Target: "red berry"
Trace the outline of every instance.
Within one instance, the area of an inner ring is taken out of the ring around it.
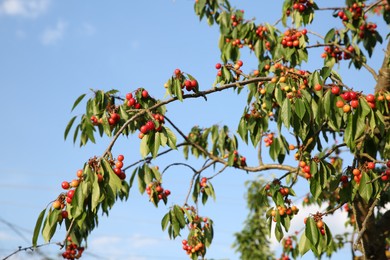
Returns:
[[[190,84],[191,82],[191,88],[196,88],[198,86],[198,82],[194,79],[192,80],[191,80]]]
[[[316,91],[320,91],[322,89],[322,85],[320,84],[316,84],[314,87],[314,88]]]
[[[348,182],[348,177],[346,175],[342,175],[344,176],[341,176],[340,181],[344,183],[347,182]]]
[[[352,91],[351,90],[350,95],[351,100],[357,100],[358,96],[356,92]]]
[[[369,102],[374,102],[375,100],[375,96],[373,94],[369,94],[366,96],[366,100]]]
[[[149,97],[148,91],[147,90],[143,90],[142,93],[142,97],[145,98]]]
[[[62,188],[66,190],[70,188],[70,186],[69,182],[65,181],[64,182],[63,181],[61,185],[62,187]]]
[[[123,166],[123,162],[121,161],[117,161],[115,165],[117,169],[118,167],[120,170]]]
[[[122,170],[120,168],[116,167],[115,169],[114,167],[114,173],[119,176],[121,174]]]
[[[174,74],[177,76],[181,74],[181,73],[180,69],[175,69]]]
[[[340,93],[340,88],[337,86],[333,86],[331,89],[332,94],[337,95]]]
[[[350,92],[345,92],[344,94],[343,92],[342,98],[346,101],[352,100],[351,99],[351,97]]]
[[[73,198],[75,190],[73,188],[71,191],[70,189],[67,193],[67,197],[71,199]]]
[[[350,103],[351,107],[353,108],[357,108],[359,104],[359,101],[357,100],[352,100]]]
[[[217,63],[215,66],[216,69],[218,70],[223,66],[219,63]]]
[[[310,167],[311,166],[307,165],[305,166],[304,166],[302,170],[304,171],[302,172],[309,173],[310,173]]]
[[[127,93],[126,95],[126,99],[129,100],[132,98],[133,98],[133,97],[132,93]]]
[[[62,210],[61,215],[64,219],[67,218],[68,218],[68,212],[67,211],[63,211]]]
[[[147,126],[146,125],[142,125],[144,126],[141,126],[140,131],[141,133],[146,134],[148,131],[149,130]]]
[[[117,160],[119,161],[123,161],[124,160],[124,156],[122,155],[118,155]]]
[[[134,98],[130,98],[127,103],[128,106],[131,107],[135,105],[136,101]]]
[[[387,161],[386,165],[389,169],[390,167],[390,159],[389,161]]]
[[[368,162],[367,164],[367,168],[373,170],[375,167],[375,163],[373,162]]]

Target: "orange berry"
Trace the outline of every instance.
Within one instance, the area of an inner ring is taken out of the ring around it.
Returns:
[[[324,224],[322,220],[318,220],[316,224],[319,229],[322,229],[324,226]]]
[[[351,110],[351,106],[349,104],[345,104],[343,107],[343,111],[346,113],[349,113]]]

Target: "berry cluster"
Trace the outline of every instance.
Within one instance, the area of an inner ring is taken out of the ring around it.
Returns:
[[[310,165],[308,164],[304,161],[300,161],[299,164],[301,171],[305,174],[305,178],[308,179],[310,179],[312,177],[311,172]]]
[[[328,46],[324,47],[324,51],[321,55],[322,58],[335,58],[336,61],[343,60],[341,59],[347,60],[351,58],[351,54],[352,56],[355,52],[354,46],[350,45],[345,50],[341,50],[339,47],[335,46]]]
[[[167,197],[171,194],[170,190],[166,189],[164,191],[164,188],[162,187],[160,182],[152,182],[148,184],[146,188],[146,192],[149,196],[150,200],[155,203],[155,206],[161,200],[165,201],[163,202],[166,203],[167,201]]]
[[[201,188],[201,192],[204,192],[204,188],[207,187],[207,183],[208,179],[206,177],[202,177],[200,183],[199,183]]]
[[[269,147],[271,144],[272,146],[274,135],[273,133],[269,133],[269,135],[268,133],[264,139],[265,145],[267,147]]]
[[[271,215],[273,219],[274,222],[276,222],[276,215],[279,214],[279,216],[283,217],[286,216],[296,215],[298,213],[299,209],[294,205],[290,207],[291,206],[279,205],[275,208],[276,209],[271,210]]]
[[[115,112],[111,112],[109,115],[109,117],[107,118],[109,125],[114,126],[112,125],[116,125],[119,121],[120,119],[120,115],[119,114]],[[93,115],[92,115],[90,119],[93,125],[98,125],[103,123],[103,118],[98,118],[97,116]]]
[[[158,132],[162,130],[162,125],[165,121],[165,119],[163,115],[159,114],[153,114],[153,119],[156,121],[150,120],[145,123],[145,124],[140,127],[140,132],[138,136],[141,139],[147,134],[151,131],[156,131]],[[157,122],[157,124],[154,123]]]
[[[202,252],[204,248],[204,244],[202,242],[198,242],[193,246],[188,244],[188,242],[185,238],[183,241],[182,239],[183,250],[189,255],[202,253]]]
[[[319,230],[322,236],[323,234],[323,237],[326,233],[325,229],[325,225],[323,221],[322,220],[322,214],[320,213],[318,213],[313,215],[313,218],[316,223],[316,225]],[[305,225],[307,222],[308,218],[305,218],[304,221]]]
[[[292,48],[294,47],[299,49],[300,41],[299,39],[303,36],[307,34],[307,30],[305,29],[304,29],[301,31],[299,31],[295,29],[289,29],[284,32],[284,35],[281,41],[281,43],[285,49],[286,47]]]
[[[295,215],[298,213],[299,209],[294,205],[290,206],[291,202],[291,200],[287,197],[291,194],[292,194],[289,188],[285,186],[282,186],[280,180],[278,179],[274,179],[271,184],[266,184],[264,188],[264,189],[268,196],[273,196],[274,192],[278,192],[284,197],[284,201],[285,201],[287,205],[280,205],[268,212],[272,218],[275,223],[276,221],[276,216],[278,213],[280,217],[287,216]]]
[[[127,93],[126,96],[127,103],[126,103],[128,107],[134,107],[135,109],[139,109],[141,108],[141,104],[138,102],[136,96],[132,96],[134,95],[131,93]],[[141,98],[146,99],[149,97],[149,94],[147,90],[143,89],[139,89],[136,91],[136,95],[140,90],[141,92]]]
[[[61,182],[61,186],[64,190],[68,190],[65,195],[64,193],[63,193],[59,195],[52,205],[53,208],[58,210],[62,210],[61,214],[61,218],[64,219],[68,218],[68,213],[66,210],[66,204],[71,204],[75,192],[80,183],[83,179],[83,170],[78,170],[76,174],[77,178],[78,179],[74,179],[70,182],[66,181]]]
[[[283,247],[283,251],[281,257],[280,256],[279,260],[290,260],[290,257],[287,255],[292,254],[290,255],[294,256],[294,249],[293,240],[290,235],[289,237],[283,239],[282,243]]]
[[[195,207],[186,207],[187,213],[191,215],[192,221],[188,225],[190,231],[188,235],[187,239],[182,240],[182,248],[190,258],[195,259],[193,256],[195,255],[199,257],[203,258],[206,252],[206,248],[205,244],[207,238],[205,236],[205,232],[212,232],[212,221],[206,217],[200,217],[197,213]]]
[[[242,22],[243,18],[243,16],[244,10],[238,10],[236,13],[231,15],[231,18],[232,26],[235,27]]]
[[[259,37],[260,39],[264,39],[265,37],[265,35],[268,31],[267,27],[262,25],[258,25],[255,32],[256,32],[256,33]]]
[[[246,157],[240,155],[237,150],[235,150],[233,151],[234,157],[234,161],[233,166],[237,167],[242,166],[243,166],[243,167],[247,165],[246,162]]]
[[[118,155],[117,160],[115,163],[115,165],[113,169],[115,174],[122,180],[124,180],[126,177],[126,175],[124,171],[122,170],[124,157],[123,155]]]
[[[190,76],[187,78],[186,78],[181,70],[177,68],[177,69],[174,70],[174,75],[175,79],[179,80],[181,85],[181,88],[184,89],[184,88],[188,91],[196,91],[198,88],[198,84],[197,80]],[[170,87],[169,86],[169,84],[167,83],[163,86],[166,88]],[[182,89],[182,94],[184,94],[183,90]]]
[[[353,5],[348,8],[348,10],[351,14],[352,19],[355,20],[356,20],[363,16],[363,9],[365,6],[365,4],[363,3],[354,3]],[[341,20],[345,22],[349,20],[349,19],[344,10],[340,10],[337,14],[337,15]]]
[[[366,23],[362,24],[359,28],[359,38],[361,39],[365,38],[365,33],[369,33],[374,34],[376,33],[377,25],[374,23],[373,23],[369,22],[371,23]]]
[[[313,1],[311,0],[295,0],[293,5],[293,9],[300,12],[301,13],[308,9],[308,8],[313,6]]]
[[[382,173],[381,178],[382,181],[388,181],[390,178],[390,161],[387,161],[386,165],[387,169]]]
[[[354,91],[346,91],[340,94],[340,87],[336,85],[335,85],[331,87],[331,93],[335,95],[340,95],[341,99],[337,101],[336,102],[336,107],[341,108],[342,108],[345,113],[351,112],[351,108],[352,108],[356,109],[359,105],[359,101],[360,93],[358,93]]]
[[[71,237],[68,237],[67,239],[67,243],[68,243],[66,247],[66,251],[62,253],[62,257],[65,259],[67,259],[72,260],[81,258],[82,254],[84,250],[84,247],[81,247],[79,246],[75,243],[73,243]]]

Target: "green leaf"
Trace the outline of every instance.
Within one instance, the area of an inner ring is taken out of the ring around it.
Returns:
[[[184,228],[186,224],[183,211],[181,209],[179,206],[175,205],[173,209],[175,217],[180,225],[180,228]]]
[[[32,241],[32,246],[35,247],[37,246],[37,241],[39,234],[39,232],[41,228],[43,221],[44,216],[46,211],[46,207],[44,210],[42,210],[38,217],[34,230]]]
[[[150,151],[152,151],[153,158],[157,158],[155,157],[157,156],[161,141],[160,143],[160,134],[159,132],[155,132],[154,135],[154,142],[150,145],[154,148]]]
[[[325,80],[329,77],[332,71],[331,68],[325,66],[325,67],[322,68],[320,72],[321,77]]]
[[[71,110],[72,112],[75,108],[82,100],[86,95],[87,94],[83,94],[79,96],[74,103]]]
[[[164,231],[166,228],[170,220],[170,212],[169,212],[165,214],[161,222],[162,230]]]
[[[168,146],[173,149],[176,149],[176,145],[177,139],[175,135],[169,128],[164,126],[162,132],[163,130],[163,133],[167,136],[168,140]]]
[[[97,178],[94,178],[94,180],[92,186],[91,204],[91,211],[94,212],[99,203],[100,195],[100,187]],[[92,174],[94,174],[93,172]]]
[[[280,242],[283,237],[283,231],[280,223],[278,222],[277,221],[275,228],[275,235],[276,239]]]
[[[284,99],[281,110],[281,115],[280,115],[282,119],[283,123],[286,127],[287,128],[291,127],[290,126],[291,110],[291,106],[290,101],[287,97],[286,99]]]
[[[311,242],[312,246],[311,248],[312,248],[318,245],[320,233],[318,228],[317,227],[316,223],[312,217],[308,217],[307,220],[305,230],[305,235],[307,239]]]
[[[305,233],[302,233],[299,243],[299,247],[298,245],[300,255],[302,256],[310,250],[310,243],[307,239]]]
[[[146,136],[145,134],[141,140],[140,147],[140,152],[142,157],[145,158],[150,152],[148,144],[149,136],[147,133]]]
[[[66,127],[64,134],[64,139],[65,141],[71,128],[74,122],[77,117],[78,116],[74,116],[69,122]]]
[[[371,184],[370,182],[371,180],[368,172],[362,172],[361,175],[362,176],[360,182],[358,189],[358,191],[361,197],[368,203],[368,202],[372,196],[373,192],[372,182]]]
[[[295,102],[295,112],[300,119],[302,120],[305,115],[306,111],[304,103],[301,99],[296,99]]]
[[[109,177],[109,185],[113,191],[116,196],[117,192],[121,189],[121,182],[120,178],[116,175],[108,161],[106,159],[102,159],[104,170],[106,174],[108,171]]]
[[[324,43],[327,43],[332,42],[335,34],[335,29],[332,28],[332,29],[328,31],[329,32],[325,35],[324,39]]]

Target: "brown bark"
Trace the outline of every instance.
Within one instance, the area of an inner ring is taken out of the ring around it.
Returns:
[[[390,91],[390,39],[385,50],[385,54],[383,62],[381,68],[379,69],[379,73],[377,83],[375,87],[375,92],[382,91]]]
[[[372,206],[373,201],[366,203],[361,197],[357,195],[354,201],[354,208],[356,216],[356,220],[358,227],[359,232],[364,228],[365,230],[361,237],[361,241],[355,241],[359,243],[360,250],[364,255],[366,259],[387,260],[385,249],[385,234],[381,228],[381,225],[377,225],[376,223],[374,214],[371,214],[368,218],[366,222],[365,227],[363,227],[363,223],[367,217],[371,206]]]

